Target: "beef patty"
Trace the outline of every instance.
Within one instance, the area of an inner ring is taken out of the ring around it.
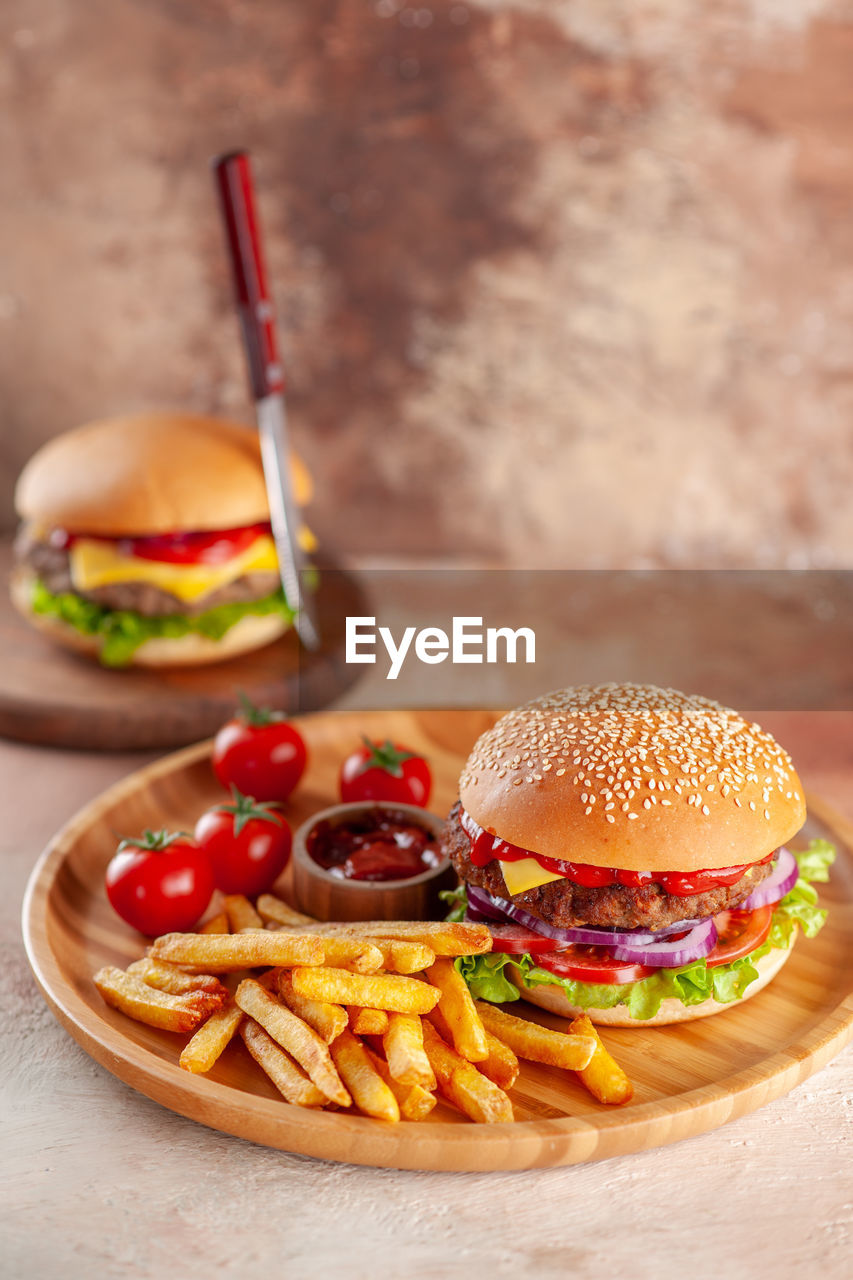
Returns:
[[[224,604],[243,603],[261,599],[274,592],[280,584],[278,573],[265,571],[246,574],[190,603],[150,583],[138,582],[113,583],[84,592],[78,590],[72,582],[68,551],[50,546],[22,531],[15,544],[17,561],[31,570],[53,594],[72,592],[107,609],[130,610],[152,617],[180,614],[192,616]]]
[[[589,888],[565,879],[550,882],[514,896],[513,903],[550,924],[563,928],[582,926],[625,929],[641,927],[655,931],[683,919],[702,918],[739,905],[771,871],[772,862],[749,867],[743,876],[732,885],[685,897],[667,893],[660,884],[654,883],[635,888],[619,885]],[[470,841],[459,820],[460,806],[458,801],[450,813],[441,838],[442,852],[450,859],[461,880],[484,889],[496,897],[510,898],[498,860],[477,868],[470,859]]]

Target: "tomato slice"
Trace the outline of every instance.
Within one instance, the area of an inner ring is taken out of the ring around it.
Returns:
[[[502,924],[487,922],[493,939],[492,950],[513,954],[534,953],[553,951],[555,944],[553,939],[544,936],[517,924]]]
[[[514,954],[531,953],[536,964],[560,977],[595,984],[627,984],[639,981],[661,970],[656,967],[616,960],[601,946],[568,945],[555,949],[553,940],[543,937],[519,925],[488,924],[493,936],[493,950]],[[718,941],[705,960],[709,968],[733,962],[759,947],[765,941],[770,929],[773,912],[773,904],[751,911],[725,911],[714,917],[718,932]]]
[[[144,559],[180,565],[215,565],[226,563],[249,548],[261,534],[270,530],[264,523],[227,530],[180,533],[118,539],[118,547],[122,553]]]
[[[718,939],[716,945],[706,958],[707,967],[714,967],[730,963],[747,955],[763,943],[769,934],[775,904],[769,904],[751,911],[730,910],[719,913],[714,919],[718,932]]]
[[[615,960],[604,948],[576,945],[571,945],[559,950],[537,955],[535,963],[561,977],[594,984],[627,984],[639,981],[656,972],[655,968],[640,964]]]
[[[561,977],[583,982],[624,984],[638,981],[656,971],[653,967],[615,960],[605,948],[572,944],[555,949],[554,940],[542,936],[519,925],[488,924],[493,937],[493,950],[513,954],[531,953],[537,964]]]

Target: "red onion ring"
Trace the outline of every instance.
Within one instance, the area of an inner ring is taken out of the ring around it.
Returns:
[[[657,931],[640,929],[620,930],[580,926],[563,928],[551,925],[512,902],[495,896],[476,886],[468,884],[467,889],[469,911],[472,916],[479,915],[481,920],[511,920],[541,935],[567,944],[604,946],[612,948],[618,945],[632,946],[657,943],[675,933],[686,933],[703,921],[695,918],[672,923]]]
[[[708,955],[715,945],[718,935],[714,919],[710,917],[695,926],[687,935],[681,938],[665,940],[652,944],[629,946],[617,945],[612,948],[613,957],[622,961],[642,964],[647,966],[677,968]]]
[[[746,911],[753,910],[777,902],[792,889],[799,875],[799,869],[795,858],[786,847],[781,847],[778,852],[778,856],[770,875],[760,883],[747,899],[738,905],[737,910]]]

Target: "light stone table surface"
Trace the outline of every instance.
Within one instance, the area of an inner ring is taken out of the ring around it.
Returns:
[[[582,1278],[728,1280],[849,1277],[853,1272],[853,1048],[785,1097],[727,1126],[680,1144],[586,1166],[506,1174],[446,1174],[391,1171],[331,1164],[256,1146],[187,1121],[134,1092],[93,1062],[58,1025],[38,994],[24,955],[18,918],[26,880],[40,850],[56,828],[101,789],[151,757],[77,754],[0,742],[2,894],[0,898],[0,1152],[0,1276],[14,1278],[185,1277],[398,1277]],[[853,818],[853,738],[847,716],[842,748],[828,751],[823,730],[797,756],[806,783]]]

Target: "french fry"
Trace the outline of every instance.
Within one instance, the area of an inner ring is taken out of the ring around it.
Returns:
[[[423,1022],[424,1046],[431,1065],[435,1073],[440,1091],[460,1110],[477,1123],[511,1122],[514,1118],[511,1101],[504,1091],[446,1043],[430,1021]]]
[[[383,1038],[383,1047],[389,1071],[392,1077],[402,1085],[411,1087],[417,1085],[427,1090],[436,1088],[436,1078],[424,1048],[422,1023],[420,1017],[402,1013],[390,1013],[388,1028]]]
[[[224,911],[222,911],[212,917],[201,926],[199,927],[198,932],[202,934],[227,934],[229,931],[228,920]]]
[[[435,952],[422,942],[383,938],[363,937],[362,941],[365,946],[378,947],[382,957],[381,962],[371,968],[348,962],[346,951],[342,951],[340,960],[336,959],[331,948],[331,938],[346,937],[347,925],[322,925],[272,895],[261,895],[257,901],[257,909],[267,925],[285,926],[294,931],[304,927],[306,931],[315,932],[322,930],[327,942],[327,961],[345,967],[352,967],[361,972],[371,972],[381,968],[405,974],[420,972],[426,969],[435,959]],[[351,932],[350,937],[359,936]]]
[[[410,974],[424,971],[435,961],[435,951],[425,943],[409,940],[388,940],[376,939],[375,942],[383,952],[383,968],[402,974]]]
[[[287,1101],[303,1107],[322,1107],[327,1100],[324,1094],[278,1044],[268,1034],[262,1027],[252,1020],[247,1020],[240,1026],[240,1033],[248,1050]]]
[[[328,923],[305,925],[306,930],[319,936],[346,936],[380,940],[416,942],[430,948],[437,955],[453,956],[484,953],[491,949],[492,939],[488,929],[485,925],[467,922],[396,921],[359,921],[344,923]]]
[[[396,1098],[402,1118],[412,1121],[419,1121],[431,1112],[438,1100],[434,1093],[418,1084],[406,1085],[393,1078],[390,1072],[388,1063],[369,1047],[367,1051],[375,1068]]]
[[[201,990],[219,997],[223,1003],[229,994],[217,977],[207,974],[189,974],[173,965],[153,960],[148,956],[129,964],[126,972],[140,978],[149,986],[174,995],[179,995]]]
[[[427,1013],[438,1001],[440,994],[437,989],[420,980],[400,975],[375,974],[363,975],[336,968],[297,968],[292,971],[294,991],[312,998],[340,1004],[383,1009],[396,1012]]]
[[[476,1007],[486,1028],[513,1051],[518,1057],[575,1071],[581,1071],[589,1064],[596,1046],[596,1040],[592,1036],[570,1035],[559,1032],[515,1016],[484,1001],[476,1001]]]
[[[488,1058],[477,1064],[480,1071],[505,1091],[509,1091],[517,1081],[520,1069],[518,1057],[510,1048],[490,1032],[486,1030],[486,1039],[489,1052]]]
[[[518,1078],[520,1067],[518,1058],[511,1049],[490,1032],[486,1031],[486,1040],[489,1052],[488,1057],[477,1063],[478,1069],[502,1089],[506,1092],[513,1087]],[[443,1015],[440,1003],[428,1016],[429,1020],[447,1043],[452,1043],[451,1031]]]
[[[241,894],[232,894],[225,897],[223,904],[230,932],[235,933],[257,929],[263,929],[264,922],[247,897]]]
[[[385,1010],[352,1006],[347,1009],[350,1031],[358,1035],[384,1035],[388,1028],[389,1015]]]
[[[323,941],[310,935],[260,931],[233,935],[204,935],[173,933],[156,938],[148,954],[154,959],[167,961],[192,971],[212,973],[228,972],[245,968],[299,965],[322,965],[324,956]]]
[[[383,962],[383,954],[380,948],[367,939],[361,939],[342,936],[324,936],[322,940],[325,954],[325,963],[336,967],[347,968],[359,973],[373,973],[382,968]]]
[[[277,971],[277,986],[279,994],[285,1003],[293,1012],[316,1030],[327,1043],[331,1043],[348,1025],[347,1011],[339,1005],[327,1002],[314,1000],[297,994],[293,988],[290,970]]]
[[[341,1106],[350,1106],[351,1099],[332,1061],[327,1044],[314,1029],[281,1003],[254,979],[245,979],[237,988],[235,999],[240,1008],[262,1026],[282,1048],[292,1056],[326,1097]]]
[[[172,995],[150,986],[135,974],[129,974],[112,966],[105,966],[94,975],[94,984],[105,1002],[135,1020],[164,1030],[185,1033],[194,1031],[199,1024],[222,1004],[219,997],[200,991],[179,995]]]
[[[331,1044],[331,1054],[336,1067],[355,1103],[365,1114],[391,1122],[397,1122],[400,1118],[399,1106],[393,1092],[383,1080],[373,1064],[366,1048],[350,1031],[346,1030]]]
[[[633,1096],[633,1086],[627,1075],[605,1048],[595,1027],[587,1015],[581,1015],[573,1020],[569,1028],[569,1034],[594,1038],[596,1047],[587,1066],[578,1072],[580,1078],[586,1087],[599,1102],[609,1105],[620,1105],[630,1100]]]
[[[324,937],[325,963],[364,973],[375,972],[383,967],[384,957],[382,950],[369,939],[326,933]],[[321,926],[309,916],[304,915],[272,895],[261,895],[257,901],[259,918],[278,927],[286,926],[293,932],[316,932]]]
[[[468,1061],[477,1062],[486,1060],[489,1055],[485,1029],[465,981],[450,958],[437,958],[427,972],[428,979],[441,993],[439,1008],[451,1033],[452,1043],[459,1054]]]
[[[294,927],[300,925],[311,925],[317,923],[313,918],[298,911],[276,896],[271,894],[262,894],[257,898],[256,909],[265,923]]]
[[[210,1071],[240,1026],[244,1015],[231,997],[228,1002],[215,1012],[203,1023],[184,1047],[179,1060],[180,1067],[195,1074],[206,1073]]]

